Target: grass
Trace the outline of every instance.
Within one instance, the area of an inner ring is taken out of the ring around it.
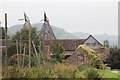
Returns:
[[[119,75],[116,73],[111,72],[111,70],[99,70],[103,78],[119,78],[120,80],[120,75]]]
[[[119,76],[120,79],[120,74],[118,77],[118,74],[116,73],[111,72],[111,70],[99,69],[87,67],[86,67],[83,66],[83,69],[81,65],[78,69],[78,66],[71,65],[57,64],[58,65],[43,66],[28,68],[30,67],[26,67],[22,69],[20,69],[16,67],[11,66],[11,68],[9,65],[8,71],[8,75],[5,75],[3,72],[3,78],[118,78]],[[4,69],[3,70],[4,72]]]

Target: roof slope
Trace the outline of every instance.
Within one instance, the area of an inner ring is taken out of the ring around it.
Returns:
[[[50,45],[51,46],[55,44],[60,44],[58,43],[62,44],[65,51],[75,51],[78,46],[82,44],[83,44],[83,43],[85,39],[58,39],[54,40],[45,40],[45,45]]]
[[[40,35],[42,36],[44,40],[51,40],[56,39],[55,35],[51,27],[48,19],[45,12],[44,13],[44,23],[40,31]]]
[[[86,63],[96,65],[96,64],[100,65],[98,64],[103,64],[102,60],[98,54],[93,50],[87,46],[85,45],[79,45],[77,49],[75,51],[67,60],[71,62],[75,62],[77,63],[77,56],[80,54],[86,55],[87,59],[86,61],[85,59]],[[73,61],[73,60],[74,60],[75,61]]]

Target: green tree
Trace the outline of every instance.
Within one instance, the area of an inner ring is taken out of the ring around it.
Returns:
[[[2,27],[0,27],[0,39],[5,39],[5,29]]]
[[[58,43],[58,44],[53,45],[51,49],[51,51],[53,55],[53,59],[54,59],[60,63],[63,63],[64,61],[65,56],[65,52],[63,47],[62,44]]]
[[[104,47],[109,48],[110,44],[109,46],[109,42],[110,41],[107,40],[103,41]]]
[[[7,50],[8,54],[8,58],[9,58],[13,55],[16,54],[17,50],[16,52],[16,44],[14,42],[10,42],[9,46],[8,47],[8,52]]]
[[[110,49],[110,53],[106,61],[109,63],[112,68],[116,68],[120,69],[120,49]]]
[[[24,49],[24,44],[26,44],[25,49],[25,54],[28,55],[29,51],[29,30],[25,28],[22,28],[20,32],[19,30],[13,37],[12,35],[12,38],[9,43],[11,44],[9,44],[8,53],[10,57],[15,54],[17,53],[16,48],[16,42],[14,41],[18,40],[18,44],[21,44],[19,43],[20,41],[20,34],[21,32],[22,40],[22,55],[24,51],[23,47]],[[31,57],[32,61],[31,59],[32,63],[37,64],[37,59],[36,61],[37,57],[35,60],[36,53],[35,55],[35,50],[33,49],[37,49],[36,50],[38,54],[38,55],[42,54],[44,47],[43,48],[44,45],[42,37],[40,36],[36,29],[37,28],[32,27],[31,34],[32,32],[31,37],[32,41],[34,42],[35,48],[33,48],[33,45],[31,41],[31,43],[32,51],[31,49],[32,53],[32,57],[31,55],[32,59]],[[20,52],[20,48],[18,45],[19,50],[18,48],[18,54]],[[40,59],[40,56],[39,57]]]
[[[22,48],[25,42],[26,46],[27,44],[26,48],[27,46],[26,50],[28,54],[28,49],[29,49],[28,47],[29,43],[29,30],[25,28],[22,28],[21,31],[19,31],[13,36],[11,41],[15,42],[17,39],[19,43],[20,39],[20,34],[21,32],[22,40]],[[31,34],[32,32],[31,36],[32,42],[33,40],[36,46],[37,50],[38,52],[38,48],[39,42],[40,42],[38,38],[38,34],[36,28],[33,28],[32,26]],[[33,47],[32,50],[33,52]]]

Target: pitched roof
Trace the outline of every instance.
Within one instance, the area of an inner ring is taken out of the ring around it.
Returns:
[[[55,40],[45,40],[45,45],[48,45],[53,46],[54,44],[58,44],[58,43],[62,44],[65,51],[75,51],[75,50],[79,45],[83,44],[83,43],[85,39],[59,39]]]
[[[50,24],[45,12],[44,13],[44,23],[40,31],[40,35],[46,40],[51,40],[56,39],[56,38],[51,26],[50,25]]]
[[[90,34],[84,42],[90,38],[91,37],[95,40],[102,46],[103,46],[98,40],[91,35]]]

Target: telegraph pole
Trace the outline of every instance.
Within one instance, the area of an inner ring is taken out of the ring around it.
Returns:
[[[29,31],[29,67],[31,67],[31,24],[29,23],[30,24]]]
[[[28,66],[31,67],[31,26],[30,21],[25,13],[24,14],[24,19],[18,19],[21,20],[26,20],[24,21],[30,24],[29,25],[29,30],[28,28],[29,32],[29,61]],[[25,23],[25,24],[26,24],[27,23]],[[26,27],[27,27],[27,26],[26,25]]]
[[[20,67],[19,62],[19,58],[18,47],[18,41],[16,39],[16,43],[17,53],[17,59],[18,67]]]
[[[5,66],[7,69],[8,64],[7,66],[7,50],[8,46],[7,41],[7,13],[5,13],[5,42],[6,46],[5,55]]]
[[[20,31],[20,57],[19,55],[20,59],[20,68],[22,65],[22,33]]]

